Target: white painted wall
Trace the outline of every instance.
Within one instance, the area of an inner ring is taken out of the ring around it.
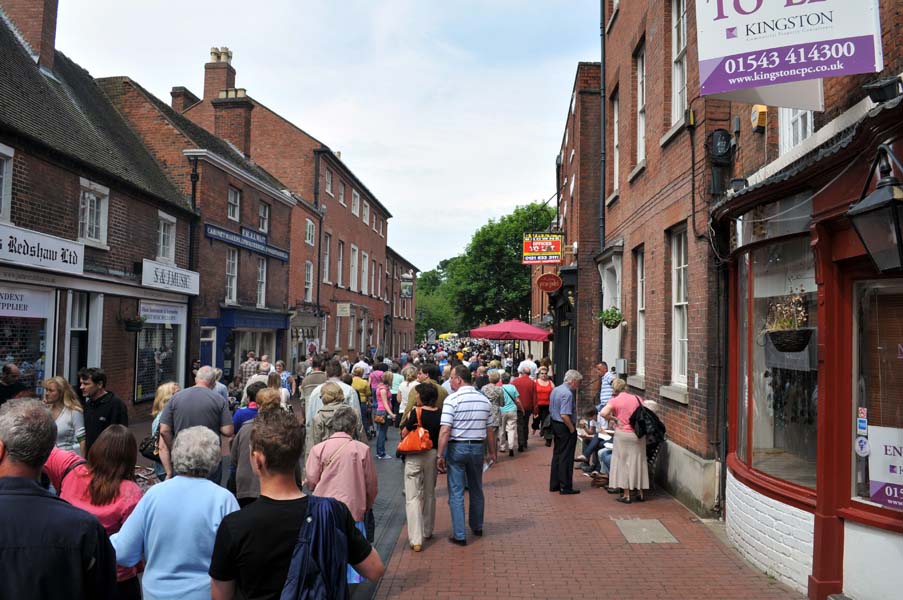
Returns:
[[[844,528],[844,552],[843,593],[854,600],[883,600],[903,597],[903,535],[846,521]]]
[[[734,477],[728,469],[726,492],[726,529],[731,542],[741,554],[758,569],[803,593],[807,593],[808,579],[812,569],[814,518],[812,514],[767,497],[746,486]]]

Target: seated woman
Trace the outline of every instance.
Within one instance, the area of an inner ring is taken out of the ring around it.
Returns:
[[[221,446],[218,436],[206,426],[195,426],[180,431],[175,439],[171,453],[174,477],[151,487],[139,502],[120,530],[110,538],[119,566],[133,567],[144,558],[146,565],[142,579],[143,598],[178,598],[182,600],[209,600],[211,593],[209,569],[216,534],[223,517],[239,509],[234,495],[206,478],[221,461]]]

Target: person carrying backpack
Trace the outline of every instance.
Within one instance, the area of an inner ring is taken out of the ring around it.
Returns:
[[[246,507],[224,517],[217,533],[210,565],[212,600],[230,600],[237,597],[295,600],[313,598],[348,599],[347,568],[350,563],[358,573],[371,580],[380,579],[385,570],[382,560],[355,525],[349,509],[339,501],[304,495],[295,480],[294,470],[303,450],[302,426],[293,415],[280,411],[267,411],[256,416],[251,429],[251,458],[260,476],[260,498]]]

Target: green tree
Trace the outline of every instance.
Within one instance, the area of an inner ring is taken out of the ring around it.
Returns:
[[[444,262],[445,284],[439,288],[447,288],[444,292],[457,310],[462,328],[469,329],[483,321],[494,322],[515,318],[526,319],[529,313],[531,276],[529,267],[521,264],[522,239],[525,232],[546,230],[554,219],[555,210],[538,202],[529,205],[518,207],[510,214],[497,220],[491,220],[476,232],[462,255]]]

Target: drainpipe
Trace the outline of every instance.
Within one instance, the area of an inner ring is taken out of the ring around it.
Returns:
[[[599,246],[601,252],[605,251],[606,239],[605,212],[606,174],[606,106],[607,102],[606,85],[606,66],[605,57],[606,41],[605,37],[606,33],[605,5],[607,0],[600,0],[600,185],[598,207]],[[598,355],[597,359],[601,359],[603,348],[603,327],[600,321],[597,327],[598,345]],[[600,311],[604,306],[604,294],[600,272],[599,293],[599,303]]]
[[[317,254],[317,266],[315,270],[317,275],[316,280],[316,306],[315,315],[318,320],[318,327],[320,320],[320,304],[321,282],[321,275],[320,271],[321,265],[323,212],[319,200],[319,181],[321,150],[315,151],[315,168],[314,191],[314,206],[318,214],[319,228],[317,238],[317,243],[318,247]],[[322,339],[322,335],[318,336]]]
[[[195,157],[190,157],[189,161],[191,165],[190,180],[191,184],[190,201],[190,205],[192,216],[189,222],[188,269],[192,271],[196,271],[197,256],[194,250],[196,231],[196,222],[199,218],[197,211],[197,185],[199,178],[197,165],[199,160]],[[184,359],[185,365],[185,374],[187,385],[194,385],[194,382],[187,379],[190,375],[193,362],[193,357],[186,350]],[[195,305],[195,296],[189,295],[187,301],[187,312],[190,325]],[[198,320],[198,335],[197,339],[199,340],[199,317]],[[190,340],[188,333],[186,331],[186,338]],[[186,345],[191,346],[191,341]],[[214,358],[216,350],[214,347]]]

